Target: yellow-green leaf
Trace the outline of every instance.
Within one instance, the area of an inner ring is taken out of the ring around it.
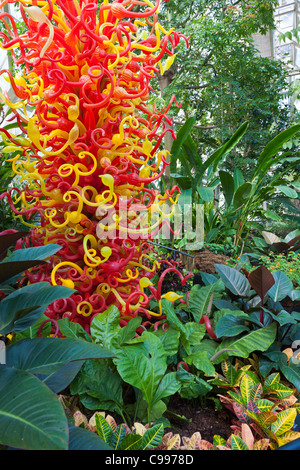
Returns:
[[[239,436],[235,435],[231,435],[230,441],[232,450],[249,450],[248,446],[245,443]]]
[[[251,399],[251,390],[252,390],[254,386],[254,382],[250,376],[246,374],[245,374],[241,380],[240,386],[241,394],[245,403],[248,403]]]
[[[101,414],[97,413],[95,416],[95,421],[98,435],[104,442],[109,443],[112,435],[113,435],[113,432],[111,427],[107,422],[103,416]]]
[[[272,423],[271,427],[271,431],[277,436],[281,436],[292,428],[297,415],[297,413],[296,409],[292,408],[290,408],[290,409],[282,411],[277,414],[277,418],[275,422]]]

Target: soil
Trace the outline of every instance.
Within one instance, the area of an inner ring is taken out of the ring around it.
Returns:
[[[168,419],[172,427],[165,429],[165,433],[169,432],[173,432],[173,434],[179,434],[181,438],[184,437],[191,437],[196,432],[200,432],[202,440],[206,440],[212,443],[215,435],[218,435],[227,440],[232,433],[231,425],[233,416],[229,414],[226,410],[217,411],[212,407],[202,407],[191,400],[183,399],[178,396],[173,396],[168,404],[168,410],[186,420],[174,417],[176,416],[166,413],[165,415]]]

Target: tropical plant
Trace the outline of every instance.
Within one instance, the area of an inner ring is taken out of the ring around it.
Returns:
[[[144,450],[155,449],[161,442],[163,435],[164,428],[163,424],[157,424],[153,426],[146,427],[139,423],[135,423],[132,430],[124,423],[117,425],[115,419],[108,414],[105,418],[101,413],[96,413],[93,417],[95,422],[96,431],[99,436],[111,449],[118,450]]]
[[[234,431],[226,441],[222,436],[215,435],[212,443],[202,438],[200,432],[195,432],[190,438],[183,436],[180,438],[179,434],[174,434],[170,432],[164,435],[162,439],[162,443],[155,450],[164,450],[168,451],[173,450],[242,450],[268,450],[269,448],[270,440],[266,438],[260,439],[261,438],[256,439],[249,425],[243,422],[240,426],[230,426]]]
[[[299,162],[299,156],[290,157],[288,152],[282,154],[282,147],[289,139],[300,131],[300,125],[295,125],[280,133],[266,145],[256,161],[248,181],[245,180],[240,170],[236,169],[232,172],[224,169],[224,162],[227,154],[239,141],[246,132],[248,124],[244,123],[225,144],[216,151],[203,163],[197,153],[196,147],[189,133],[194,123],[194,119],[190,117],[178,133],[178,138],[173,144],[171,152],[171,175],[183,192],[183,196],[189,196],[192,202],[204,204],[204,222],[206,242],[224,243],[232,239],[235,246],[243,247],[252,231],[261,228],[260,222],[270,214],[263,207],[263,203],[280,194],[287,198],[298,198],[298,193],[296,189],[290,188],[284,178],[284,174]],[[219,186],[225,199],[223,204],[212,204],[216,199],[215,191]],[[285,170],[276,171],[276,165],[285,162],[290,162]],[[270,168],[275,168],[271,178],[269,174]],[[181,164],[180,169],[176,169],[177,160]]]
[[[260,253],[267,255],[271,252],[276,253],[281,253],[287,255],[291,252],[298,252],[300,249],[300,230],[298,229],[288,233],[284,238],[282,238],[271,232],[265,231],[261,231],[262,238],[256,237],[251,237],[255,244],[254,248]]]
[[[219,398],[226,408],[233,412],[238,419],[240,423],[251,424],[253,428],[259,436],[269,438],[271,448],[276,448],[300,437],[300,433],[292,430],[299,408],[299,402],[292,389],[281,383],[280,373],[274,373],[265,378],[262,383],[258,376],[253,372],[249,370],[245,373],[243,371],[238,380],[234,380],[234,385],[232,386],[233,379],[231,375],[237,375],[237,370],[226,360],[222,365],[222,369],[224,373],[224,378],[219,377],[212,383],[222,386],[222,381],[225,388],[233,387],[227,391],[226,396],[218,394]]]
[[[167,358],[178,351],[178,334],[173,335],[159,336],[158,331],[144,331],[146,327],[141,328],[141,318],[138,317],[130,320],[126,326],[120,327],[120,312],[114,305],[104,312],[95,316],[91,323],[91,337],[94,342],[114,352],[116,358],[101,365],[96,361],[87,361],[82,370],[71,384],[71,393],[79,396],[82,403],[87,409],[98,409],[116,411],[126,421],[125,415],[130,422],[133,417],[138,416],[140,420],[150,423],[161,417],[167,408],[163,399],[177,392],[180,386],[176,376],[176,372],[168,372]],[[135,405],[129,405],[123,401],[122,390],[130,386],[136,396]],[[143,334],[137,334],[140,328]]]
[[[44,313],[48,305],[58,299],[67,298],[73,293],[72,289],[62,286],[51,286],[47,281],[18,288],[15,284],[20,274],[31,267],[44,263],[43,258],[48,257],[57,252],[61,247],[57,245],[49,245],[45,247],[18,249],[7,255],[8,248],[23,235],[19,232],[9,230],[0,237],[2,260],[0,264],[1,289],[2,297],[0,304],[0,332],[3,338],[13,339],[5,350],[5,359],[0,366],[0,414],[1,418],[0,433],[0,443],[8,447],[31,450],[65,450],[76,447],[80,439],[82,445],[89,442],[89,436],[84,437],[69,427],[66,415],[56,394],[67,387],[79,371],[86,359],[112,357],[113,353],[99,346],[80,339],[72,339],[37,337],[32,339],[28,336],[15,342],[11,335],[24,333],[34,327]],[[102,441],[94,442],[98,448],[106,448]],[[7,296],[4,292],[10,292]]]

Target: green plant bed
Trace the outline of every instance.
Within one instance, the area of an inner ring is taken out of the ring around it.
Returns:
[[[300,433],[294,428],[299,409],[300,378],[299,367],[300,356],[297,346],[300,336],[300,316],[294,307],[298,291],[285,273],[272,271],[262,265],[247,273],[227,265],[215,264],[216,274],[201,273],[202,284],[196,284],[173,301],[161,299],[162,315],[148,319],[137,316],[121,327],[121,316],[117,306],[112,306],[92,319],[89,336],[79,324],[64,318],[53,322],[43,314],[47,306],[54,299],[69,296],[74,290],[60,286],[52,287],[47,282],[40,285],[17,287],[16,280],[24,268],[45,262],[59,247],[50,245],[33,250],[17,250],[17,255],[8,251],[12,238],[2,237],[2,297],[0,308],[1,343],[6,342],[6,362],[0,365],[1,386],[0,403],[0,442],[3,447],[39,450],[99,449],[104,450],[190,449],[207,450],[213,449],[256,450],[276,449],[298,438]],[[291,310],[285,309],[283,303],[287,297],[292,303]],[[153,303],[152,312],[159,311],[159,307]],[[16,240],[21,235],[14,232],[11,236]]]

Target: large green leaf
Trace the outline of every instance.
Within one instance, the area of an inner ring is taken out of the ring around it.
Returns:
[[[72,395],[79,395],[83,405],[89,402],[94,402],[92,409],[108,410],[112,412],[122,410],[123,405],[122,388],[122,380],[119,374],[105,363],[104,361],[94,360],[86,360],[79,373],[70,385],[70,390]],[[91,401],[91,396],[93,400]]]
[[[274,271],[276,272],[272,272],[273,277],[275,281],[275,283],[268,291],[268,295],[275,301],[281,301],[293,291],[293,285],[292,281],[288,278],[286,274],[280,271]]]
[[[89,342],[93,342],[90,336],[79,323],[75,322],[71,322],[66,316],[66,318],[62,318],[57,321],[59,328],[60,333],[65,337],[68,338],[76,338],[83,339]]]
[[[180,388],[180,384],[176,377],[176,372],[170,372],[163,376],[163,377],[156,390],[152,403],[154,404],[163,398],[174,395],[179,389]]]
[[[215,264],[215,268],[224,284],[234,295],[241,296],[247,296],[250,290],[250,285],[246,276],[237,270],[228,266],[221,264]]]
[[[221,170],[220,169],[219,174],[219,175],[223,192],[227,206],[229,207],[232,201],[234,193],[234,180],[232,176],[229,172]]]
[[[90,332],[91,330],[91,335],[94,341],[101,344],[105,347],[109,348],[112,340],[116,334],[121,329],[120,324],[120,313],[117,307],[112,305],[105,311],[95,316],[94,317],[91,323]]]
[[[62,247],[57,244],[50,244],[37,247],[32,247],[21,249],[16,250],[12,253],[11,253],[7,259],[8,262],[16,261],[21,262],[19,261],[38,260],[44,260],[49,257],[57,253]],[[5,261],[5,260],[0,264],[0,268]]]
[[[197,191],[201,198],[204,202],[212,202],[214,199],[214,190],[212,187],[204,186],[198,186]]]
[[[56,300],[63,298],[67,298],[76,291],[63,286],[53,286],[47,282],[41,282],[18,289],[3,299],[0,303],[0,330],[1,334],[7,334],[13,331],[17,332],[25,330],[36,322],[42,315],[48,306]]]
[[[230,349],[230,350],[219,356],[215,362],[220,362],[228,356],[238,356],[246,358],[254,351],[266,351],[273,343],[275,341],[277,328],[275,321],[273,323],[265,327],[252,331],[245,335],[239,337],[233,338],[228,338],[223,341],[218,347],[216,351],[217,352],[223,349]]]
[[[197,285],[193,286],[190,292],[189,297],[189,310],[193,316],[194,320],[197,322],[199,322],[202,316],[208,314],[208,310],[211,300],[212,296],[217,289],[223,284],[219,279],[218,281],[210,285],[204,286]]]
[[[300,363],[299,360],[294,364],[291,359],[289,365],[281,363],[280,365],[280,369],[282,373],[283,373],[285,377],[297,390],[300,394],[300,366],[299,368]]]
[[[39,379],[28,372],[7,367],[0,370],[0,443],[15,448],[31,450],[67,450],[68,444],[68,423],[63,408],[55,394],[44,384]]]
[[[185,123],[179,130],[177,133],[176,139],[173,141],[171,149],[171,157],[170,170],[173,174],[176,170],[176,164],[177,160],[180,156],[182,149],[183,144],[188,137],[194,125],[196,120],[196,116],[188,118]],[[191,166],[190,162],[186,162],[187,167],[186,169],[188,170],[187,174],[189,174]],[[184,160],[182,164],[185,164]]]
[[[282,147],[284,143],[291,139],[294,135],[300,131],[300,125],[298,124],[285,130],[280,133],[266,145],[264,149],[258,158],[256,167],[254,171],[253,178],[259,175],[259,174],[266,166],[269,167],[272,163],[273,158],[279,151]]]
[[[234,194],[233,199],[233,206],[236,208],[242,206],[249,197],[253,188],[251,183],[250,182],[246,182],[242,184],[242,185],[238,187]]]
[[[280,185],[276,187],[280,192],[284,193],[287,197],[293,199],[298,197],[298,193],[293,188],[286,186]]]
[[[26,338],[10,345],[6,350],[6,359],[8,367],[13,367],[17,369],[27,370],[33,374],[41,374],[47,376],[58,370],[70,361],[78,361],[95,358],[110,358],[115,356],[111,351],[104,349],[99,345],[94,343],[90,343],[80,339],[62,338]]]
[[[119,373],[123,380],[142,391],[143,397],[150,407],[153,403],[153,399],[157,388],[167,369],[167,363],[166,359],[167,355],[158,337],[152,333],[145,332],[140,336],[145,339],[143,343],[124,346],[118,354],[119,358],[114,360]]]
[[[231,311],[227,309],[222,310],[224,313],[217,323],[215,329],[216,336],[219,338],[224,337],[231,337],[236,336],[245,331],[249,331],[249,327],[246,325],[246,321],[249,321],[249,316],[245,313],[241,311]]]

